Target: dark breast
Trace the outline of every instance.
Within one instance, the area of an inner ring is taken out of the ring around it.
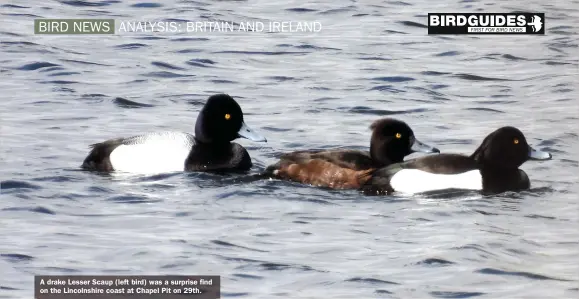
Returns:
[[[500,169],[502,170],[495,169],[483,168],[481,171],[483,178],[483,194],[490,195],[511,191],[515,192],[530,189],[530,181],[527,175],[524,171],[519,169],[508,170]]]
[[[280,179],[289,180],[321,187],[326,187],[336,189],[352,189],[359,188],[362,182],[360,178],[365,177],[368,172],[374,169],[374,165],[368,153],[366,152],[350,150],[339,150],[335,151],[303,151],[286,154],[281,157],[279,162],[268,167],[265,172],[271,176]]]
[[[185,163],[185,171],[248,171],[252,166],[251,159],[246,149],[237,143],[221,144],[205,144],[197,142],[193,147]]]

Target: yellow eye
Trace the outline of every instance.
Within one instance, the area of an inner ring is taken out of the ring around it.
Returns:
[[[513,140],[514,144],[518,144],[519,142],[520,141],[516,138]]]
[[[225,119],[228,120],[232,117],[231,116],[230,114],[225,114]]]
[[[395,137],[398,139],[399,139],[403,136],[399,133],[396,133]]]

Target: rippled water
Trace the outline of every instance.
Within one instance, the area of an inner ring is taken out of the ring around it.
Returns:
[[[372,4],[342,0],[321,2],[283,1],[99,1],[64,0],[58,1],[2,1],[0,34],[2,146],[0,218],[0,298],[31,298],[33,274],[213,274],[222,276],[222,297],[252,298],[577,298],[579,294],[579,208],[577,194],[578,41],[579,1],[524,1],[496,2],[464,1],[430,2],[376,1]],[[236,97],[246,114],[246,122],[269,139],[267,145],[238,140],[250,150],[258,173],[281,152],[299,149],[334,147],[368,148],[370,122],[388,114],[411,123],[418,138],[447,152],[471,153],[486,134],[505,124],[521,128],[531,144],[554,155],[551,161],[526,163],[522,168],[529,174],[534,188],[527,192],[486,197],[475,195],[423,197],[365,197],[354,191],[331,191],[279,181],[243,182],[236,178],[204,174],[178,174],[125,178],[96,175],[77,170],[92,143],[113,137],[166,129],[192,131],[197,113],[208,96],[222,91]],[[319,21],[323,27],[320,33],[216,32],[71,36],[33,35],[33,18],[113,18],[118,21]],[[426,36],[426,13],[452,11],[474,12],[537,11],[547,14],[546,36]]]

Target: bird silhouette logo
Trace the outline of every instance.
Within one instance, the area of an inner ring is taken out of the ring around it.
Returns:
[[[531,25],[533,28],[533,32],[538,32],[541,30],[542,26],[542,24],[541,17],[537,16],[538,15],[533,15],[532,20],[531,22],[526,25]]]

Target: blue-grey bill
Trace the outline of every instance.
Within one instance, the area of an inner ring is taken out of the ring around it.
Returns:
[[[529,146],[529,158],[535,160],[548,160],[552,158],[552,156],[550,153],[542,151],[537,150]]]
[[[411,147],[411,151],[415,152],[434,153],[440,153],[440,150],[435,147],[425,144],[416,139],[415,139],[413,144]]]
[[[238,132],[238,134],[240,138],[244,138],[257,142],[267,142],[267,139],[250,128],[243,122],[242,121],[242,126]]]

